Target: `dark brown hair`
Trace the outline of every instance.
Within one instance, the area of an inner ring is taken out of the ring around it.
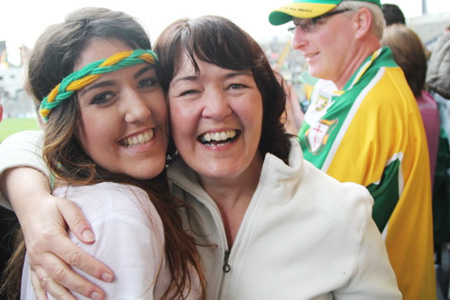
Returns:
[[[180,19],[168,26],[160,35],[155,44],[155,51],[161,60],[157,69],[163,89],[167,92],[180,62],[181,53],[186,53],[198,73],[199,69],[195,58],[216,65],[222,68],[233,70],[250,70],[263,97],[263,113],[262,132],[258,149],[263,156],[269,152],[275,155],[287,163],[290,149],[289,135],[285,133],[284,127],[280,120],[281,116],[285,109],[286,96],[282,87],[278,81],[262,49],[252,37],[228,19],[217,16],[205,16],[194,19]]]
[[[165,249],[165,254],[172,276],[170,284],[162,299],[184,299],[186,295],[183,291],[189,290],[196,279],[190,277],[190,270],[195,270],[199,275],[203,290],[201,298],[204,298],[205,282],[201,268],[199,256],[194,239],[182,229],[182,220],[179,210],[185,207],[184,202],[176,199],[169,194],[165,171],[155,178],[148,180],[137,180],[123,174],[114,174],[98,166],[85,151],[77,137],[78,125],[80,113],[75,93],[72,98],[65,101],[51,111],[46,125],[43,156],[50,169],[57,179],[61,180],[68,184],[77,185],[93,184],[105,181],[133,184],[145,190],[160,215],[164,227]],[[122,42],[131,48],[151,49],[150,41],[143,27],[132,17],[122,12],[113,11],[103,8],[83,8],[68,15],[64,23],[54,25],[48,28],[40,37],[37,42],[30,59],[28,73],[29,85],[34,98],[40,101],[64,78],[72,72],[82,52],[92,39],[114,39]]]
[[[427,69],[427,60],[424,46],[421,40],[413,30],[404,25],[398,24],[393,24],[393,25],[386,27],[383,34],[382,45],[387,46],[392,50],[394,60],[401,68],[405,74],[408,83],[415,96],[420,96],[423,89],[424,89]]]

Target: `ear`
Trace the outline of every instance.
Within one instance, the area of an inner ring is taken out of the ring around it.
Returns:
[[[354,23],[356,31],[355,32],[355,37],[358,38],[364,37],[370,30],[372,22],[373,17],[371,11],[367,8],[363,7],[358,10],[358,11],[355,15]]]

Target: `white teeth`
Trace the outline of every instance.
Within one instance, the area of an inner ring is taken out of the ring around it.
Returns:
[[[236,135],[236,131],[234,130],[228,130],[230,131],[226,131],[211,133],[207,133],[201,136],[200,139],[203,142],[209,142],[213,141],[218,142],[225,141],[229,139],[234,138]]]
[[[208,133],[204,135],[203,138],[204,140],[208,142],[211,141],[211,135]]]
[[[132,137],[127,138],[121,141],[122,146],[131,147],[138,145],[144,144],[148,142],[153,138],[154,134],[153,130],[149,130],[145,132]]]

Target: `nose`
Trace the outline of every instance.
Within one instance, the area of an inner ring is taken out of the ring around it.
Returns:
[[[151,115],[151,111],[150,107],[147,102],[148,102],[144,95],[139,92],[135,90],[132,90],[128,92],[127,91],[126,96],[123,100],[123,104],[125,113],[125,117],[124,118],[126,123],[132,123],[144,121],[148,119]]]
[[[206,118],[212,118],[210,119],[220,120],[230,115],[232,111],[230,105],[228,95],[227,97],[226,92],[219,88],[215,88],[205,94],[204,100],[204,104],[202,112],[202,116]]]
[[[304,47],[307,43],[306,36],[302,29],[297,26],[296,27],[294,30],[294,34],[292,40],[292,45],[293,49],[298,50],[299,50]]]

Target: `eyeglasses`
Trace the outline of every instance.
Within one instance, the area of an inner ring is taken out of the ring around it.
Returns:
[[[342,13],[352,10],[353,9],[341,9],[343,10],[338,10],[327,13],[324,14],[313,18],[305,19],[295,19],[294,22],[294,26],[289,28],[288,29],[289,32],[294,33],[295,29],[299,27],[305,32],[312,32],[316,30],[319,22],[317,21],[323,20],[329,17]]]

